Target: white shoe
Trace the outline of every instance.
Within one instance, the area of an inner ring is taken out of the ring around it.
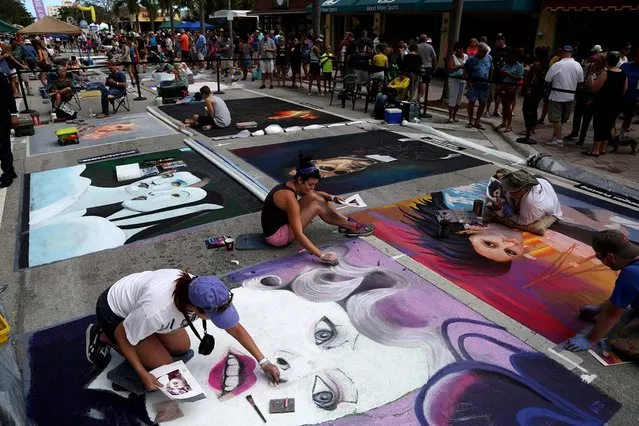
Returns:
[[[564,145],[563,141],[560,139],[554,138],[547,142],[545,142],[545,143],[550,146],[552,146],[563,147]]]

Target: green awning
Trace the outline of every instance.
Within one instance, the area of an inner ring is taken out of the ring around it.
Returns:
[[[367,13],[402,11],[450,11],[452,8],[452,0],[324,0],[321,4],[320,8],[322,13]],[[464,0],[464,11],[506,11],[529,12],[535,9],[535,0]],[[306,7],[306,14],[312,14],[312,3]]]
[[[0,33],[14,33],[18,31],[18,29],[2,20],[0,20]]]

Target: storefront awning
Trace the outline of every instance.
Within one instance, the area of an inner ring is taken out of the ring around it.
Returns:
[[[608,0],[604,1],[598,0],[545,0],[543,4],[544,9],[554,11],[612,11],[635,10],[639,10],[639,0]]]
[[[452,0],[324,0],[321,4],[321,9],[322,13],[366,13],[402,11],[450,11],[452,8]],[[536,0],[465,0],[464,5],[464,10],[477,11],[493,11],[497,10],[521,12],[529,12],[535,10],[536,4]],[[306,9],[307,13],[312,13],[312,5],[308,5]]]

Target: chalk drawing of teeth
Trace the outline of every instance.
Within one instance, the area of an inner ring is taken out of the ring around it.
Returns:
[[[216,391],[219,399],[224,400],[229,399],[242,393],[251,388],[256,383],[257,378],[254,372],[256,365],[256,361],[250,356],[245,355],[233,349],[229,348],[224,357],[214,365],[209,374],[209,385]]]

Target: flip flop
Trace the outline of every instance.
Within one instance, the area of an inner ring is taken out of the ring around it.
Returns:
[[[479,124],[471,126],[480,130],[484,130],[486,129],[483,125]]]
[[[587,156],[594,157],[599,157],[600,154],[597,154],[593,153],[590,149],[586,149],[588,150],[582,151],[582,154]]]
[[[506,125],[502,124],[501,124],[497,126],[496,125],[495,130],[498,130],[506,127]]]
[[[505,133],[512,132],[512,128],[510,127],[508,127],[504,129],[503,133]]]

